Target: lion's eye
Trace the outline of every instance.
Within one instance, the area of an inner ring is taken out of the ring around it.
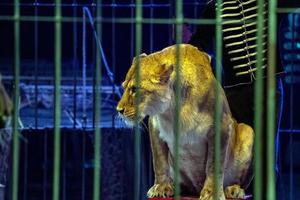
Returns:
[[[134,93],[138,92],[137,91],[137,87],[136,86],[132,86],[131,88],[131,92]]]

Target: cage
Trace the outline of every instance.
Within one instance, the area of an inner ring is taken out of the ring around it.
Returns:
[[[13,1],[5,0],[0,2],[0,72],[2,76],[2,82],[13,103],[11,126],[0,131],[0,199],[106,199],[147,199],[147,192],[154,182],[154,176],[149,131],[145,121],[130,128],[119,117],[116,107],[124,91],[121,85],[134,57],[143,53],[151,54],[171,45],[190,42],[191,38],[197,31],[197,26],[210,25],[217,31],[211,32],[209,27],[204,37],[216,39],[205,50],[211,57],[211,62],[216,77],[221,84],[226,85],[222,44],[226,42],[223,37],[222,10],[223,1],[216,1],[216,16],[206,19],[203,15],[209,1],[201,0],[172,1],[94,0],[17,0]],[[284,73],[278,77],[274,73],[262,75],[264,54],[255,55],[258,62],[254,89],[251,97],[256,106],[252,114],[255,119],[253,130],[266,138],[262,141],[256,136],[253,167],[255,174],[253,185],[247,192],[255,199],[299,199],[299,164],[297,155],[300,127],[300,123],[298,115],[300,58],[300,24],[299,3],[295,1],[268,1],[256,0],[258,7],[252,8],[260,16],[255,23],[259,28],[255,32],[255,51],[262,51],[265,43],[270,54],[268,64],[281,64]],[[276,102],[271,97],[267,104],[260,104],[267,96],[262,93],[274,95],[275,87],[282,94]],[[179,198],[179,177],[175,176],[175,198]],[[270,11],[265,15],[269,20],[264,22],[262,6],[265,2]],[[275,106],[280,109],[278,117],[278,131],[275,130]],[[220,146],[217,138],[215,159],[220,160]],[[268,39],[263,36],[264,23],[268,23],[265,29],[269,31]],[[270,106],[270,114],[262,115],[265,106]],[[269,125],[266,134],[261,129],[265,122]],[[178,103],[182,94],[175,92]],[[239,105],[240,98],[231,101]],[[215,170],[220,170],[221,165],[216,164]],[[174,126],[174,130],[178,129],[179,120]],[[173,67],[178,70],[180,61]],[[220,125],[216,117],[216,128]],[[175,131],[176,139],[180,132]],[[246,3],[253,0],[238,1]],[[262,80],[270,80],[271,86],[267,82]],[[175,166],[175,171],[179,172],[179,168]],[[226,2],[239,2],[234,0]]]

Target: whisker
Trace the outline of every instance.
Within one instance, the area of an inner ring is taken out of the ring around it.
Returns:
[[[129,120],[128,119],[132,118],[129,116],[124,115],[119,113],[118,116],[116,116],[119,121],[123,123],[122,124],[126,127],[131,128],[133,128],[134,124]]]
[[[125,126],[126,125],[124,117],[119,113],[117,114],[119,115],[115,115],[115,120],[117,125],[118,124],[120,126]]]
[[[134,110],[130,112],[125,112],[124,115],[126,116],[130,115],[135,114],[135,111]]]
[[[143,126],[147,131],[148,133],[149,131],[149,130],[147,126],[144,121],[141,121],[141,123]]]

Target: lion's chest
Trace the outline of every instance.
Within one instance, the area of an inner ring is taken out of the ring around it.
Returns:
[[[179,133],[179,143],[178,147],[179,153],[179,162],[182,180],[182,184],[187,184],[192,182],[193,188],[197,189],[202,188],[205,178],[205,174],[207,155],[207,142],[206,135],[208,130],[203,131],[203,129],[201,129],[201,133],[198,132],[200,128],[190,132],[184,133]],[[165,141],[168,146],[169,150],[169,161],[171,173],[172,175],[174,162],[175,152],[175,135],[173,131],[173,126],[162,120],[157,123],[159,131],[160,132],[159,137],[164,141]]]

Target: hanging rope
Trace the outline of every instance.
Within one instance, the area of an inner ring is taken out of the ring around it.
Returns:
[[[83,15],[88,17],[92,30],[94,34],[94,38],[96,42],[97,46],[102,58],[106,72],[110,82],[112,83],[116,89],[116,93],[120,99],[121,95],[121,93],[118,86],[117,88],[116,85],[114,85],[114,74],[112,72],[109,65],[108,64],[104,51],[102,47],[102,45],[95,28],[94,24],[94,20],[89,9],[87,7],[83,7]],[[84,22],[84,24],[86,20],[84,16],[84,19],[83,17]]]

